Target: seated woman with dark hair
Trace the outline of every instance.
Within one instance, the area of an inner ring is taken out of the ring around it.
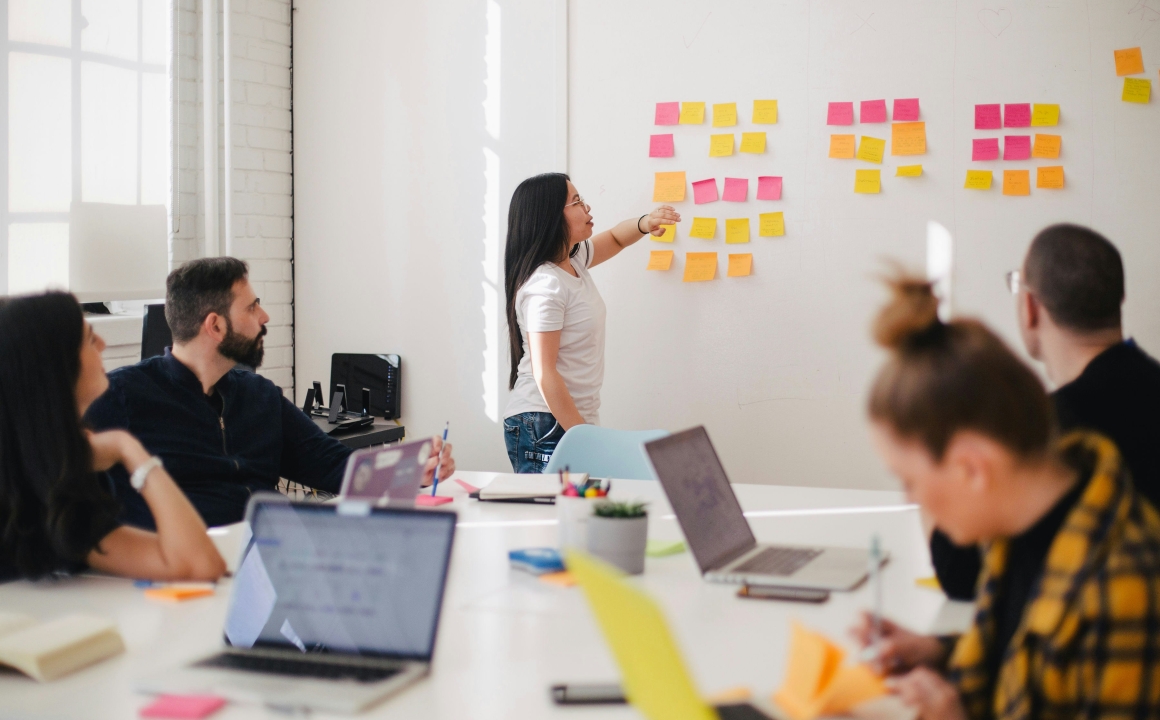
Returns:
[[[0,299],[0,579],[33,578],[89,567],[112,574],[145,579],[216,579],[225,572],[225,564],[206,533],[206,525],[155,457],[151,457],[134,437],[125,431],[89,432],[82,426],[81,415],[108,386],[100,355],[105,343],[85,320],[76,298],[66,292]],[[117,464],[124,466],[157,520],[157,533],[119,525],[119,506],[104,471]]]

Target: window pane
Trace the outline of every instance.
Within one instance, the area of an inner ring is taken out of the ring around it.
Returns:
[[[66,289],[68,285],[68,268],[69,223],[11,223],[9,227],[8,247],[9,251],[8,276],[8,293],[15,294],[41,291],[48,288]]]
[[[67,59],[12,52],[9,56],[9,211],[16,212],[68,211],[71,199],[70,66]]]
[[[82,201],[130,204],[137,204],[137,72],[92,62],[83,62],[81,70],[81,91],[82,103],[81,128]]]
[[[142,11],[142,62],[166,65],[168,61],[170,35],[169,28],[169,0],[143,0]]]
[[[169,139],[168,82],[166,76],[159,73],[148,73],[143,75],[142,102],[142,149],[141,204],[169,204]]]
[[[8,32],[10,40],[64,46],[70,46],[71,24],[71,0],[8,0]]]
[[[81,0],[82,15],[88,25],[81,32],[82,50],[133,60],[138,59],[138,0]]]

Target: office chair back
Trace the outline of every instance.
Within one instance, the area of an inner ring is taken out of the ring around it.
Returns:
[[[142,328],[141,360],[164,354],[164,348],[172,345],[172,336],[164,312],[164,304],[146,305]]]
[[[589,425],[577,425],[566,432],[559,442],[546,467],[545,473],[557,473],[566,466],[573,472],[584,472],[593,477],[607,478],[656,480],[643,448],[643,443],[669,435],[668,431],[660,430],[632,431],[618,430]]]

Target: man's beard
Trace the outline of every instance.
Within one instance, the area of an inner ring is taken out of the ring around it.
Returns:
[[[263,325],[256,337],[250,338],[234,331],[231,321],[226,317],[227,327],[227,334],[217,349],[221,355],[240,364],[256,370],[260,367],[264,356],[264,347],[263,338],[267,332],[267,328]]]

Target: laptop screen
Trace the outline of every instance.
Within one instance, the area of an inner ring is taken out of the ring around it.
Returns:
[[[717,569],[755,546],[756,542],[705,429],[697,427],[644,444],[645,448],[702,573]]]
[[[426,510],[371,509],[364,503],[351,513],[348,506],[254,500],[250,514],[252,536],[234,579],[225,630],[227,645],[244,648],[263,647],[408,659],[429,660],[432,655],[456,522],[455,513]]]

